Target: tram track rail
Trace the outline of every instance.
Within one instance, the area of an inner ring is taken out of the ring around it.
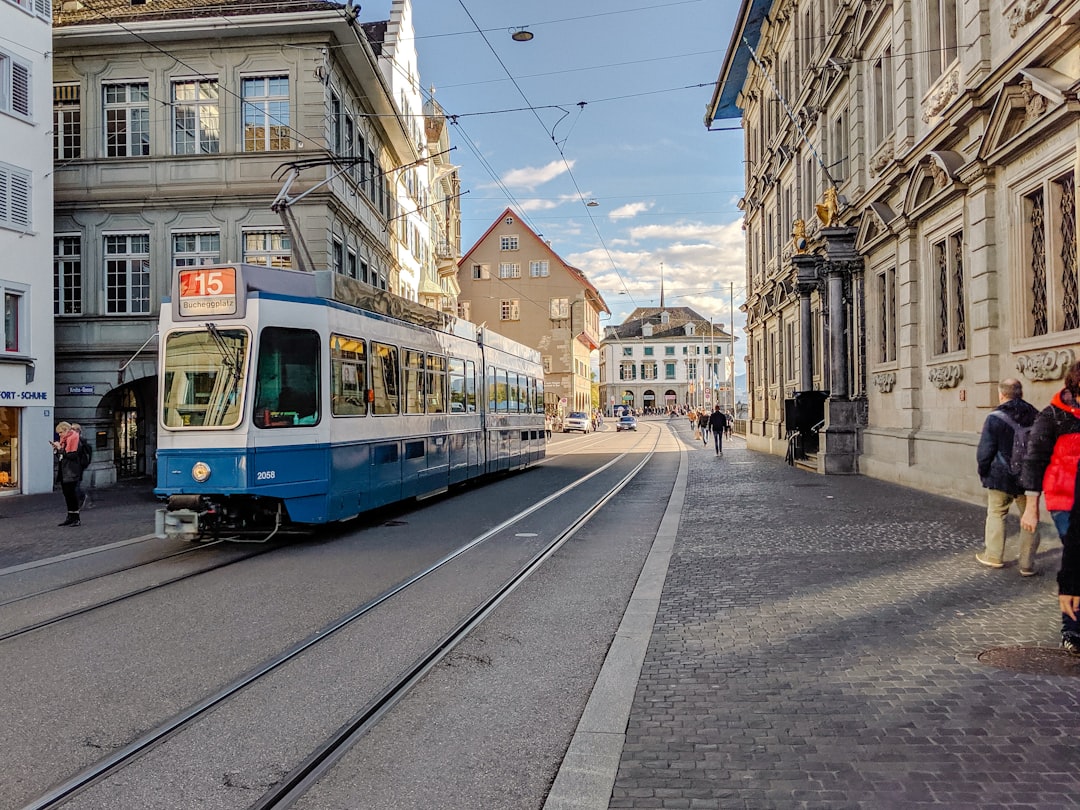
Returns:
[[[276,547],[266,547],[187,572],[156,581],[150,584],[120,593],[115,596],[71,609],[12,630],[0,632],[0,643],[116,604],[247,560],[273,550]],[[161,563],[211,545],[207,544],[195,548],[182,550],[166,556],[86,577],[32,593],[19,596],[0,603],[1,608],[60,593],[66,590]]]
[[[197,723],[201,718],[359,619],[492,538],[498,537],[533,513],[550,505],[627,458],[628,450],[532,504],[493,527],[462,544],[428,566],[403,579],[278,654],[256,666],[147,732],[24,805],[22,810],[43,810],[60,806],[129,765],[161,743]],[[528,559],[526,563],[388,684],[379,694],[326,739],[253,806],[261,808],[288,807],[341,758],[358,739],[366,733],[432,669],[496,609],[643,470],[655,452],[664,432],[641,436],[636,445],[652,444],[623,476],[601,494]]]

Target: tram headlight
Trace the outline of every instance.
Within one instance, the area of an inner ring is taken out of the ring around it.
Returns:
[[[211,474],[211,468],[205,462],[199,461],[193,466],[191,472],[192,478],[198,483],[203,483],[207,481]]]

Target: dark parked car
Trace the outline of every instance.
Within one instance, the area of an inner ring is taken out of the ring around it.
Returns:
[[[617,431],[630,430],[637,431],[637,422],[635,417],[631,415],[623,415],[616,424]]]

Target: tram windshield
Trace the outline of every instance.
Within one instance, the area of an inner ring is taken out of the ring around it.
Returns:
[[[174,429],[235,426],[240,422],[245,368],[249,339],[248,333],[242,329],[219,329],[211,323],[203,330],[171,333],[166,339],[163,365],[164,373],[162,419],[165,427]]]

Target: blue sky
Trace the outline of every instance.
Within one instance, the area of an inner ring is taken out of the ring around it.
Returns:
[[[463,251],[469,249],[507,205],[515,208],[563,259],[585,271],[612,309],[611,323],[621,322],[635,306],[658,306],[662,263],[666,305],[687,306],[726,325],[732,321],[728,295],[734,283],[736,335],[742,336],[740,306],[745,294],[744,246],[737,201],[743,191],[742,132],[707,132],[703,119],[739,7],[737,0],[533,0],[411,0],[422,83],[457,121],[450,132],[462,178]],[[387,19],[391,0],[365,2],[361,20]],[[511,32],[525,27],[535,36],[529,43],[513,42]]]

